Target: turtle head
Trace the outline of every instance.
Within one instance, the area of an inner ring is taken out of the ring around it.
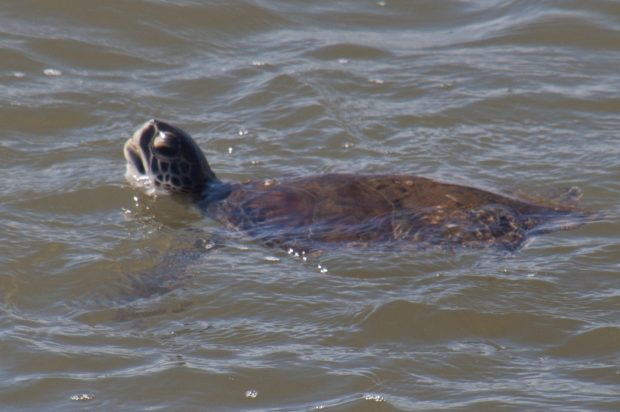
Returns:
[[[210,183],[218,181],[215,175],[210,168],[205,156],[199,147],[189,134],[178,128],[157,120],[150,120],[135,132],[133,136],[124,144],[124,156],[127,162],[126,177],[131,184],[144,188],[148,194],[161,193],[177,193],[200,194],[208,187]]]

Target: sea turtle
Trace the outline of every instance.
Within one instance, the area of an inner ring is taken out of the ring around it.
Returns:
[[[124,155],[127,161],[126,177],[131,183],[142,187],[149,193],[170,193],[190,198],[209,216],[266,244],[302,252],[319,251],[337,245],[362,246],[382,243],[421,246],[437,246],[449,248],[460,246],[481,248],[493,246],[508,250],[518,249],[530,234],[576,226],[583,215],[573,207],[536,204],[476,188],[440,182],[428,178],[407,175],[349,174],[330,174],[278,179],[267,179],[242,183],[228,183],[220,181],[211,169],[203,152],[188,133],[162,121],[150,120],[137,130],[124,146]]]

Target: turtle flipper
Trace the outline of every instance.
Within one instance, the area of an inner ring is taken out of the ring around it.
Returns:
[[[188,246],[176,247],[166,252],[159,262],[150,269],[128,275],[130,283],[129,289],[126,293],[126,300],[145,299],[163,295],[171,292],[183,286],[187,276],[187,267],[198,260],[206,253],[219,246],[213,239],[197,238]]]
[[[193,233],[190,240],[165,252],[151,268],[125,274],[122,281],[101,292],[96,293],[93,298],[97,305],[94,309],[79,315],[79,320],[91,324],[95,324],[104,322],[136,320],[166,312],[177,312],[183,309],[192,302],[178,302],[171,308],[167,303],[165,309],[154,309],[152,300],[173,292],[188,285],[191,271],[187,268],[222,244],[216,236],[197,236]]]

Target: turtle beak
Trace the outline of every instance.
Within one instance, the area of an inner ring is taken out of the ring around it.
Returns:
[[[133,139],[129,139],[125,144],[124,149],[124,156],[127,162],[128,174],[131,167],[133,174],[145,175],[146,171],[141,157],[137,149],[135,144],[133,143]]]
[[[148,179],[149,175],[147,154],[150,142],[157,131],[155,120],[150,120],[144,124],[141,128],[137,130],[131,138],[127,140],[124,146],[124,156],[127,162],[127,170],[125,175],[128,181],[133,184],[143,185],[145,179]]]

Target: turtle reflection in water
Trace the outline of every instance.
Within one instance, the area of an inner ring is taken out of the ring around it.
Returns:
[[[578,226],[584,214],[568,206],[535,204],[471,187],[439,182],[427,178],[405,175],[330,174],[275,180],[270,179],[243,183],[221,182],[211,169],[202,151],[189,134],[178,128],[157,120],[149,120],[125,143],[124,152],[127,164],[126,178],[132,183],[145,189],[149,194],[164,193],[187,196],[211,217],[229,227],[243,232],[265,244],[300,251],[318,251],[338,245],[363,246],[378,244],[402,244],[422,247],[437,246],[450,249],[456,246],[482,248],[491,246],[506,250],[517,250],[531,234]]]

